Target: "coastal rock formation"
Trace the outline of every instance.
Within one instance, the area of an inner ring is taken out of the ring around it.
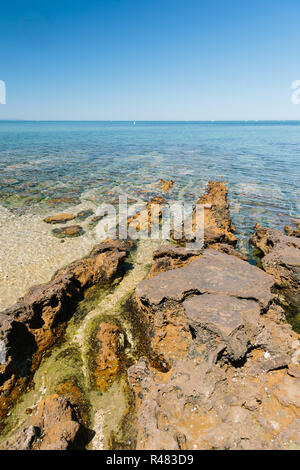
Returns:
[[[80,201],[79,197],[77,195],[75,196],[62,195],[60,196],[53,197],[48,200],[48,202],[51,206],[66,205],[64,206],[74,205],[78,204]]]
[[[66,450],[70,448],[74,442],[80,430],[80,424],[77,410],[64,398],[57,395],[53,395],[40,402],[37,408],[22,427],[17,433],[12,440],[8,440],[2,447],[2,450]]]
[[[197,203],[204,206],[204,237],[206,245],[214,243],[226,243],[235,247],[237,240],[234,234],[235,230],[231,220],[228,198],[228,191],[227,186],[223,183],[210,181],[208,184],[208,188],[207,193],[200,198]]]
[[[130,229],[137,232],[141,232],[150,233],[152,227],[159,224],[162,214],[162,209],[166,201],[162,196],[155,196],[149,200],[147,204],[145,209],[138,212],[132,216],[127,219],[127,224]]]
[[[186,266],[160,273],[140,283],[131,302],[148,339],[147,354],[128,370],[128,379],[134,395],[135,449],[279,449],[300,447],[300,425],[299,366],[300,343],[297,336],[285,321],[282,309],[273,302],[274,278],[263,271],[234,256],[207,249],[196,259],[192,259]]]
[[[71,214],[62,213],[57,215],[48,217],[44,219],[44,223],[45,222],[49,224],[60,224],[65,223],[74,219],[75,217],[75,215]]]
[[[262,227],[260,224],[256,224],[254,233],[251,237],[251,243],[261,252],[262,256],[261,262],[264,270],[268,273],[274,276],[276,283],[276,287],[280,289],[282,296],[286,302],[291,304],[296,310],[300,310],[300,239],[296,237],[284,235],[281,231]]]
[[[224,183],[209,181],[206,193],[197,201],[197,205],[201,205],[204,210],[204,246],[206,247],[217,243],[220,248],[220,244],[232,246],[234,247],[237,242],[235,235],[235,229],[231,220],[228,198],[228,191],[227,187]],[[173,231],[172,238],[182,243],[195,241],[195,232],[197,228],[197,208],[195,206],[192,217],[192,231],[182,227],[182,233],[178,233],[178,229]]]
[[[95,246],[89,256],[74,262],[65,268],[59,270],[48,283],[32,287],[15,305],[0,313],[0,417],[5,416],[9,407],[24,388],[32,374],[37,368],[43,355],[47,352],[61,334],[72,315],[79,300],[83,298],[85,290],[94,285],[107,285],[120,274],[120,268],[130,247],[129,243],[116,240],[108,240]]]

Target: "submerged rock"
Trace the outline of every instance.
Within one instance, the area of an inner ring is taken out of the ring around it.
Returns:
[[[73,225],[71,226],[54,229],[52,231],[53,235],[57,237],[58,238],[71,238],[78,237],[84,234],[84,231],[82,227],[78,225]]]
[[[48,202],[51,206],[64,205],[75,205],[79,203],[80,201],[78,196],[71,196],[63,195],[61,196],[53,197],[48,200]]]
[[[135,449],[281,449],[300,446],[300,411],[297,392],[300,371],[297,336],[285,322],[282,309],[273,302],[272,290],[275,282],[272,276],[236,257],[208,249],[196,259],[191,259],[186,266],[162,272],[140,283],[136,289],[132,302],[133,307],[148,340],[147,357],[141,357],[138,363],[128,369],[128,378],[134,397]],[[290,387],[291,392],[288,399],[284,400],[284,387]],[[167,250],[162,248],[158,253],[166,254]],[[178,251],[178,259],[185,254]]]
[[[163,192],[168,192],[172,187],[174,185],[174,181],[172,180],[167,180],[161,179],[160,181],[160,185]]]
[[[93,380],[95,388],[101,391],[108,389],[120,371],[120,365],[119,354],[124,346],[124,337],[118,326],[103,322],[99,326],[99,328],[96,337],[96,353],[94,350],[95,358],[94,357],[95,365],[93,372]]]
[[[89,256],[74,262],[65,268],[59,270],[48,283],[32,287],[16,304],[0,313],[0,339],[2,347],[0,370],[0,417],[4,417],[11,405],[25,387],[34,372],[37,368],[43,355],[48,351],[63,331],[67,322],[73,314],[77,304],[83,297],[84,291],[88,288],[95,285],[106,285],[111,282],[119,275],[121,266],[130,247],[129,243],[116,240],[108,240],[95,246]]]
[[[76,219],[82,221],[83,221],[94,214],[94,211],[90,209],[86,210],[83,210],[79,212],[76,216]]]
[[[44,219],[44,222],[51,224],[65,223],[74,219],[75,217],[75,215],[71,214],[62,213],[57,215],[48,217]]]

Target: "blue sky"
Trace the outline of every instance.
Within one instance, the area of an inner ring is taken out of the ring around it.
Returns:
[[[291,85],[294,80],[300,80],[300,0],[108,0],[35,0],[0,0],[0,79],[7,83],[7,105],[0,105],[0,119],[145,120],[300,119],[300,107],[291,103]]]

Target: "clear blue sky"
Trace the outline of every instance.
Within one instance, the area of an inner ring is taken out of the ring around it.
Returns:
[[[300,119],[300,105],[291,105],[291,83],[300,78],[300,0],[80,0],[0,0],[0,79],[7,83],[7,105],[0,105],[0,119],[149,120],[268,119]]]

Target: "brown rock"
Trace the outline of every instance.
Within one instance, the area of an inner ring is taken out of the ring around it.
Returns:
[[[79,212],[76,216],[76,219],[82,221],[86,219],[95,213],[94,212],[94,211],[90,209],[86,210],[83,210]]]
[[[71,225],[73,226],[69,226],[61,228],[53,229],[52,231],[53,235],[57,237],[58,238],[71,238],[78,237],[84,234],[84,231],[82,227],[78,225]]]
[[[48,217],[44,219],[44,222],[51,224],[65,223],[75,218],[75,215],[63,213],[57,215]]]
[[[294,228],[289,226],[285,226],[284,228],[285,234],[289,236],[296,237],[300,238],[300,229],[298,228]]]
[[[136,293],[141,300],[153,304],[157,305],[167,300],[180,301],[185,298],[187,294],[192,292],[202,294],[208,292],[218,293],[228,295],[228,294],[243,298],[254,299],[265,307],[270,303],[272,296],[270,289],[274,283],[273,278],[257,268],[244,261],[232,256],[229,256],[211,249],[207,249],[200,258],[192,262],[185,267],[159,274],[153,278],[140,283],[136,289]]]
[[[53,395],[48,397],[39,404],[36,411],[26,422],[20,431],[16,434],[12,440],[6,442],[3,446],[3,450],[66,450],[70,448],[79,432],[80,428],[80,424],[75,410],[67,400],[57,395]]]
[[[223,253],[238,257],[239,258],[242,260],[247,261],[247,256],[244,255],[235,249],[234,249],[232,245],[227,244],[223,243],[218,243],[210,245],[210,248],[212,248],[222,253]]]
[[[209,181],[207,191],[196,203],[204,207],[204,246],[206,247],[213,244],[225,244],[235,246],[237,242],[235,235],[235,229],[231,221],[230,211],[228,201],[228,190],[224,183]],[[195,241],[196,221],[196,208],[194,208],[192,225],[193,233],[183,229],[181,234],[173,230],[172,238],[175,240],[181,240],[182,243]]]
[[[300,238],[285,235],[278,230],[269,229],[257,224],[254,232],[250,239],[252,244],[261,251],[262,257],[261,262],[264,270],[275,277],[277,287],[280,289],[279,294],[284,300],[288,304],[296,311],[300,309]]]
[[[144,231],[150,234],[151,228],[154,224],[159,224],[162,214],[162,208],[166,201],[163,197],[159,196],[155,196],[148,202],[145,209],[128,218],[127,221],[127,225],[132,228],[139,232]]]
[[[147,357],[143,357],[128,370],[128,379],[133,392],[135,412],[133,416],[136,449],[285,449],[300,446],[300,411],[298,407],[298,380],[290,365],[295,359],[295,334],[283,320],[282,309],[273,303],[271,290],[275,281],[262,271],[237,258],[208,249],[198,259],[190,261],[187,266],[170,271],[162,272],[138,285],[132,300],[134,309],[148,340]],[[157,254],[165,255],[167,248]],[[287,386],[290,392],[284,393]]]
[[[189,250],[185,248],[171,245],[164,245],[153,252],[153,264],[148,277],[152,277],[161,272],[163,272],[177,268],[182,267],[188,264],[193,260],[197,258],[201,255],[201,250]]]
[[[1,416],[4,416],[10,406],[25,387],[33,373],[37,368],[43,355],[48,351],[63,331],[67,322],[74,313],[78,301],[82,299],[85,289],[95,285],[108,285],[120,272],[120,267],[126,256],[126,252],[130,247],[129,243],[116,240],[108,240],[95,246],[89,256],[77,261],[58,271],[48,283],[33,287],[13,306],[0,313],[0,404]]]
[[[236,245],[235,229],[232,224],[230,215],[230,211],[228,201],[228,190],[224,183],[220,182],[211,182],[208,183],[208,188],[207,193],[200,198],[197,203],[198,204],[204,205],[204,237],[206,245],[213,243],[226,243],[230,245]]]
[[[75,196],[59,196],[51,198],[48,201],[51,206],[64,205],[70,205],[74,204],[75,205],[79,203],[79,198]]]
[[[112,325],[108,323],[102,322],[99,327],[96,337],[97,349],[95,360],[95,365],[93,373],[95,387],[99,390],[104,391],[108,389],[120,371],[120,366],[119,353],[124,344],[124,338],[118,327],[116,325]]]
[[[161,179],[160,181],[160,185],[163,192],[168,192],[172,187],[174,183],[174,181],[172,180],[167,180]]]

